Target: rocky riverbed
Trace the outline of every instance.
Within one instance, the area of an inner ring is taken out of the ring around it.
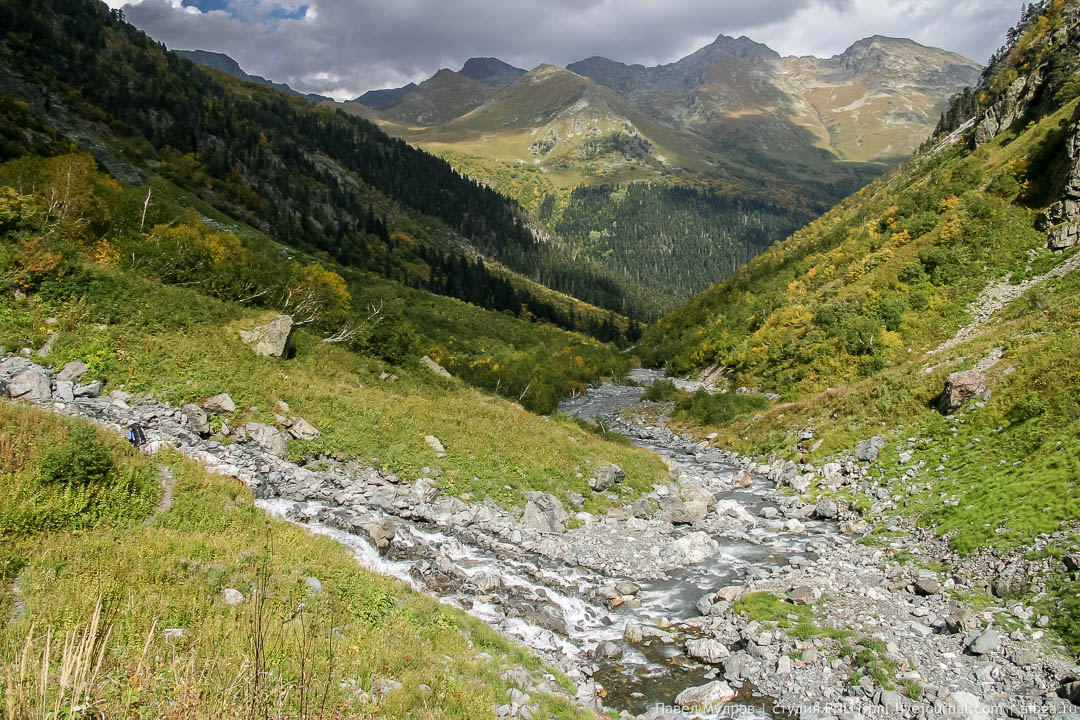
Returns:
[[[546,657],[578,683],[577,702],[609,712],[650,718],[687,716],[674,706],[716,708],[749,717],[855,718],[871,715],[914,717],[945,714],[973,718],[1077,713],[1080,690],[1071,660],[1049,650],[1041,629],[1048,619],[1017,602],[971,610],[954,599],[979,589],[978,569],[945,577],[900,557],[932,541],[895,522],[895,536],[884,546],[856,542],[870,527],[864,519],[832,500],[806,503],[799,494],[820,485],[867,494],[880,514],[890,502],[859,461],[881,448],[869,441],[844,461],[817,468],[779,462],[765,466],[681,436],[637,413],[642,388],[606,385],[564,405],[568,412],[603,422],[668,459],[673,479],[624,504],[619,468],[597,468],[589,483],[615,506],[603,517],[581,512],[582,498],[530,491],[525,507],[510,511],[490,502],[471,502],[441,494],[436,473],[404,478],[354,461],[317,456],[298,466],[283,459],[281,431],[268,426],[242,428],[227,445],[206,437],[206,414],[119,392],[100,398],[101,391],[15,356],[0,361],[0,377],[11,395],[121,431],[134,421],[146,428],[149,453],[167,445],[250,486],[266,511],[334,538],[353,550],[360,563],[464,609]],[[493,710],[499,717],[531,717],[527,693],[535,681],[522,677],[521,692]],[[648,383],[659,376],[640,372],[638,381]],[[750,618],[747,611],[768,615],[771,621]]]

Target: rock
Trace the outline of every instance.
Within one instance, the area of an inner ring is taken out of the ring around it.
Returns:
[[[945,698],[945,705],[947,710],[965,720],[989,720],[990,716],[982,702],[973,694],[961,691],[954,691]]]
[[[613,660],[621,658],[623,654],[623,649],[615,643],[610,641],[606,641],[598,644],[594,650],[593,657],[599,660]]]
[[[522,690],[528,690],[533,684],[533,680],[531,675],[528,670],[522,667],[517,667],[503,673],[501,677],[510,685],[518,688]]]
[[[705,488],[691,485],[688,485],[681,488],[680,493],[681,498],[685,503],[696,502],[703,504],[708,509],[714,508],[718,502],[714,494]]]
[[[540,491],[530,491],[526,493],[527,502],[521,520],[521,524],[543,532],[558,533],[565,532],[569,517],[560,501],[551,494]]]
[[[203,409],[196,405],[192,404],[187,404],[182,407],[182,414],[189,428],[194,432],[201,435],[205,435],[211,433],[211,428],[208,415]]]
[[[724,661],[724,677],[729,680],[736,681],[746,679],[746,671],[749,660],[749,656],[744,652],[739,652]]]
[[[793,669],[793,664],[791,658],[785,655],[778,660],[775,671],[777,675],[787,675],[791,673]]]
[[[977,617],[970,609],[960,606],[953,606],[950,611],[945,620],[946,626],[950,633],[967,635],[973,632],[979,625]]]
[[[737,601],[747,593],[747,589],[740,585],[731,585],[720,588],[713,595],[713,602],[724,601],[729,603],[733,603]]]
[[[630,505],[630,512],[633,517],[647,520],[652,518],[658,511],[658,503],[650,498],[641,498]]]
[[[942,589],[941,583],[936,579],[932,577],[921,577],[916,582],[914,586],[916,594],[922,596],[931,596],[939,594]]]
[[[663,556],[671,566],[687,565],[701,562],[719,553],[719,544],[705,532],[699,531],[689,534],[679,539],[669,543],[664,547]]]
[[[835,500],[831,498],[824,498],[817,503],[814,512],[816,518],[828,520],[833,520],[837,518],[839,514],[839,508]]]
[[[999,635],[996,630],[992,628],[988,628],[975,639],[969,647],[969,651],[975,655],[987,655],[995,652],[1000,648],[1001,640]]]
[[[986,389],[986,375],[979,370],[969,370],[950,374],[945,383],[944,389],[939,401],[939,411],[943,414],[950,414],[964,405]]]
[[[217,414],[231,414],[236,410],[236,406],[234,402],[227,393],[221,393],[204,400],[201,404],[202,408],[210,413]]]
[[[267,452],[280,458],[287,458],[288,451],[289,436],[276,428],[262,423],[249,422],[244,425],[244,429],[248,437],[257,445]]]
[[[49,400],[52,394],[51,383],[47,375],[41,370],[32,367],[24,370],[16,375],[6,383],[6,389],[8,396],[14,399],[22,399],[37,402],[43,402]]]
[[[836,487],[843,484],[844,480],[843,471],[843,466],[837,462],[831,462],[824,465],[821,470],[824,483],[828,486],[832,487]]]
[[[434,502],[438,496],[438,491],[433,481],[428,478],[419,478],[412,484],[412,491],[418,504],[428,504]]]
[[[595,476],[589,479],[589,485],[591,489],[597,492],[601,492],[605,491],[615,484],[622,482],[625,478],[625,472],[615,464],[609,464],[598,469]]]
[[[288,358],[292,351],[292,342],[293,320],[290,315],[280,315],[268,324],[240,333],[241,340],[259,355],[270,357]]]
[[[903,708],[903,701],[900,695],[894,691],[890,690],[882,690],[877,696],[877,704],[892,712],[901,712]]]
[[[752,527],[756,526],[757,520],[747,511],[745,507],[736,500],[729,498],[716,502],[716,514],[734,518]]]
[[[732,477],[732,487],[738,489],[750,486],[752,481],[752,475],[747,469],[741,469]]]
[[[624,633],[623,638],[626,643],[637,644],[643,642],[643,634],[641,626],[631,622],[627,622],[624,628]]]
[[[687,512],[685,505],[681,499],[672,495],[668,495],[660,499],[659,505],[661,520],[674,524],[690,524],[694,521]]]
[[[759,514],[762,518],[770,520],[775,520],[780,516],[780,512],[776,507],[772,506],[767,506],[762,508]]]
[[[437,376],[447,379],[452,378],[452,375],[444,368],[426,355],[420,359],[419,363]]]
[[[315,577],[309,576],[305,578],[304,583],[312,593],[320,593],[323,589],[322,583]]]
[[[394,522],[391,518],[385,518],[368,528],[368,534],[377,550],[382,550],[388,547],[396,535],[396,526]]]
[[[690,639],[686,643],[687,656],[711,664],[721,664],[730,656],[730,652],[724,644],[716,640],[709,638]]]
[[[46,357],[50,354],[58,336],[56,333],[51,333],[43,345],[38,349],[37,354],[42,358]]]
[[[705,685],[688,688],[679,693],[675,700],[675,705],[685,710],[693,710],[697,709],[711,711],[717,707],[732,700],[737,695],[725,681],[713,681]]]
[[[1059,697],[1068,701],[1075,705],[1080,705],[1080,681],[1072,680],[1061,685],[1057,693]]]
[[[503,582],[501,578],[494,573],[486,571],[481,571],[470,576],[471,583],[482,593],[487,594],[497,591],[503,587]]]
[[[322,435],[320,431],[305,420],[306,419],[298,418],[287,431],[291,436],[299,440],[303,440],[308,441],[316,439]]]
[[[66,363],[60,372],[56,376],[56,380],[76,383],[88,372],[88,368],[86,364],[80,361],[71,361]]]
[[[388,696],[394,691],[401,688],[402,684],[396,680],[385,678],[377,678],[372,681],[371,689],[371,693],[377,697],[379,702],[385,701]]]
[[[855,447],[855,454],[857,459],[862,462],[875,462],[877,459],[881,450],[885,448],[885,440],[880,436],[875,436],[859,443]]]
[[[805,532],[805,525],[797,519],[793,518],[786,521],[783,528],[788,532],[794,534]]]
[[[641,588],[635,583],[624,581],[616,582],[615,589],[619,595],[626,596],[632,596],[637,595]]]
[[[225,588],[223,591],[223,599],[226,604],[231,606],[240,604],[244,602],[244,595],[239,591],[232,588]]]
[[[694,500],[684,503],[684,508],[692,524],[704,521],[708,516],[708,505],[702,501]]]
[[[793,587],[787,594],[788,599],[795,604],[800,605],[813,605],[817,599],[812,588],[805,585]]]
[[[1063,563],[1067,572],[1076,572],[1080,571],[1080,554],[1075,553],[1071,553],[1063,556]]]
[[[430,435],[425,435],[424,440],[435,454],[438,459],[444,459],[446,456],[446,452],[444,447],[440,440],[436,436]]]
[[[74,390],[73,383],[69,381],[57,381],[55,384],[54,397],[63,402],[74,402]]]
[[[870,527],[868,522],[861,520],[853,520],[840,524],[840,532],[845,535],[856,535],[866,533]]]
[[[102,389],[102,385],[101,381],[96,380],[87,384],[76,387],[73,394],[75,398],[95,398],[99,396]]]

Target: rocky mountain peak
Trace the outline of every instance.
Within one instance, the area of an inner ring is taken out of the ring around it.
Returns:
[[[467,60],[459,72],[462,75],[476,81],[499,87],[508,87],[525,75],[526,71],[504,62],[495,57],[475,57]]]
[[[746,62],[757,62],[780,58],[779,54],[764,44],[757,42],[743,35],[737,38],[721,34],[705,49],[725,54]]]

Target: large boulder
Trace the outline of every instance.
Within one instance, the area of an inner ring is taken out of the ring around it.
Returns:
[[[730,656],[730,652],[724,644],[712,638],[699,638],[686,641],[687,656],[711,664],[721,664]]]
[[[36,402],[43,402],[49,400],[52,394],[51,383],[48,376],[41,370],[34,367],[30,367],[18,373],[6,383],[6,392],[12,399],[23,399]]]
[[[610,464],[602,467],[597,470],[595,476],[589,479],[589,485],[591,489],[597,492],[602,492],[608,489],[615,484],[621,482],[625,479],[625,472],[615,464]]]
[[[839,514],[839,507],[835,500],[831,498],[825,498],[820,500],[815,508],[814,513],[815,517],[826,520],[833,520],[837,518]]]
[[[252,348],[257,354],[270,357],[287,358],[292,350],[292,342],[293,320],[290,315],[280,315],[269,323],[240,333],[241,340]]]
[[[682,500],[671,494],[660,499],[659,504],[661,519],[665,522],[673,524],[691,524],[693,519],[687,511],[686,507]]]
[[[701,487],[689,485],[682,487],[680,493],[683,500],[688,503],[693,502],[698,502],[703,503],[709,510],[716,506],[717,502],[716,496],[710,491]]]
[[[716,555],[720,549],[719,544],[703,531],[697,531],[689,534],[667,544],[664,548],[663,555],[667,560],[669,565],[676,566],[694,564],[705,560]]]
[[[236,409],[236,405],[230,396],[226,393],[221,393],[204,400],[201,405],[203,409],[210,413],[219,414],[228,414],[233,413]]]
[[[396,526],[394,522],[391,518],[384,518],[384,519],[368,528],[369,536],[377,549],[382,550],[388,547],[395,537],[396,533]]]
[[[288,451],[289,438],[287,434],[269,425],[253,422],[245,423],[244,429],[249,438],[266,452],[281,458],[287,457]]]
[[[71,361],[66,363],[56,377],[57,381],[68,381],[76,384],[88,370],[86,364],[80,361]]]
[[[446,452],[445,448],[439,439],[433,435],[425,435],[425,441],[434,453],[438,459],[444,459],[446,456]]]
[[[875,462],[880,452],[885,446],[885,440],[880,436],[875,436],[859,443],[855,447],[855,454],[857,459],[862,462]]]
[[[985,391],[987,378],[983,372],[976,370],[969,370],[950,374],[947,379],[941,396],[939,400],[939,411],[943,414],[951,414],[978,395]]]
[[[527,502],[521,520],[522,524],[542,532],[559,533],[565,532],[569,517],[560,501],[554,496],[549,493],[538,491],[531,491],[526,493]]]
[[[182,413],[190,429],[197,434],[204,435],[210,433],[211,429],[208,415],[203,409],[196,405],[192,404],[187,404],[182,407]]]
[[[322,435],[320,431],[305,420],[301,418],[294,421],[287,432],[295,438],[301,440],[312,440],[316,439]]]
[[[452,378],[452,375],[444,368],[427,355],[425,355],[420,360],[420,364],[437,376],[447,379]]]
[[[675,700],[675,705],[682,709],[689,710],[703,710],[709,712],[714,710],[719,706],[730,701],[735,698],[736,693],[726,682],[717,680],[704,685],[688,688],[679,693]]]

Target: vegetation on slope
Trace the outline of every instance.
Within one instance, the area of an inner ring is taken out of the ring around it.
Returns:
[[[522,665],[539,676],[545,671],[540,662],[481,623],[389,579],[358,568],[349,551],[328,538],[310,536],[294,525],[269,520],[237,481],[209,474],[170,450],[150,461],[113,435],[30,408],[0,402],[0,567],[0,582],[7,586],[17,579],[17,592],[0,595],[0,652],[6,661],[0,684],[7,718],[83,716],[89,706],[97,716],[198,718],[299,717],[473,718],[489,715],[510,689],[501,673]],[[566,700],[533,692],[545,716],[564,718],[581,716]],[[159,471],[176,477],[171,509],[158,513]],[[81,681],[59,683],[61,667],[81,660]],[[246,598],[237,606],[225,603],[224,588],[238,589]],[[376,706],[370,702],[386,679],[397,683]],[[58,473],[54,460],[58,452],[70,452],[73,462]],[[67,509],[79,501],[102,512],[70,514]],[[315,591],[307,579],[319,580]]]

